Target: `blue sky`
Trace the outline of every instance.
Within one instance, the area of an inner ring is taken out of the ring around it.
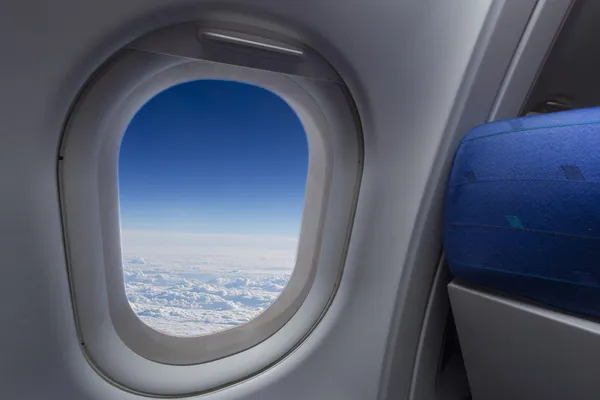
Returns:
[[[230,234],[270,234],[297,236],[301,218],[308,162],[308,150],[305,132],[294,111],[278,96],[262,88],[235,82],[205,80],[180,84],[157,95],[140,109],[129,125],[123,139],[119,159],[119,189],[122,229]]]

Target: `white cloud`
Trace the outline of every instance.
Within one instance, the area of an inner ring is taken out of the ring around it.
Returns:
[[[144,258],[139,256],[135,257],[134,257],[128,261],[126,261],[130,264],[146,264],[146,262]]]
[[[278,297],[290,278],[295,257],[297,241],[293,238],[266,236],[174,234],[163,232],[124,231],[122,235],[126,292],[132,308],[143,321],[155,329],[173,335],[187,336],[205,334],[231,328],[237,325],[247,322],[262,312]]]

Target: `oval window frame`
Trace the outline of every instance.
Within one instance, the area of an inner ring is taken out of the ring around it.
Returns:
[[[249,376],[273,364],[300,343],[314,327],[331,301],[340,278],[356,202],[362,167],[362,150],[359,126],[343,83],[329,79],[318,79],[222,63],[142,50],[126,49],[115,56],[90,83],[77,101],[66,126],[59,156],[59,180],[67,256],[76,317],[83,350],[92,364],[104,375],[116,383],[139,392],[167,395],[206,391]],[[125,295],[121,257],[117,165],[120,142],[127,126],[140,107],[156,94],[174,85],[200,79],[215,79],[237,81],[258,86],[277,94],[296,112],[307,134],[309,149],[309,168],[296,265],[289,283],[276,301],[261,314],[246,324],[210,335],[194,337],[175,337],[153,330],[135,315]]]

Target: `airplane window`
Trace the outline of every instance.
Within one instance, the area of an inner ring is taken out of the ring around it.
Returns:
[[[119,156],[119,196],[125,289],[130,305],[140,319],[155,330],[175,336],[198,336],[226,330],[249,321],[269,307],[286,286],[294,266],[308,169],[308,143],[302,124],[290,106],[275,94],[260,87],[231,81],[200,80],[177,85],[158,94],[140,109],[130,123],[123,138]]]

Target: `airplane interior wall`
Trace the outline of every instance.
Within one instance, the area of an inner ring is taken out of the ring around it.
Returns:
[[[121,386],[98,368],[83,350],[77,330],[66,257],[67,237],[62,218],[56,163],[65,121],[90,77],[113,54],[133,40],[158,28],[211,15],[235,15],[249,22],[262,24],[304,43],[324,57],[344,80],[356,105],[364,142],[364,167],[353,226],[342,277],[334,299],[314,331],[281,361],[249,378],[203,393],[182,393],[186,398],[215,400],[336,399],[426,399],[437,372],[437,355],[430,353],[426,362],[418,353],[426,335],[422,334],[432,285],[441,254],[440,218],[445,172],[451,160],[450,151],[465,130],[487,119],[506,71],[536,2],[532,0],[388,1],[259,1],[233,0],[223,3],[195,0],[109,0],[84,2],[76,0],[7,0],[0,5],[0,80],[0,162],[2,177],[0,252],[4,269],[0,287],[1,349],[0,354],[0,397],[10,399],[136,400],[149,396]],[[445,327],[445,320],[438,319],[430,326]],[[414,389],[417,381],[430,389]],[[428,313],[440,319],[444,313]]]

